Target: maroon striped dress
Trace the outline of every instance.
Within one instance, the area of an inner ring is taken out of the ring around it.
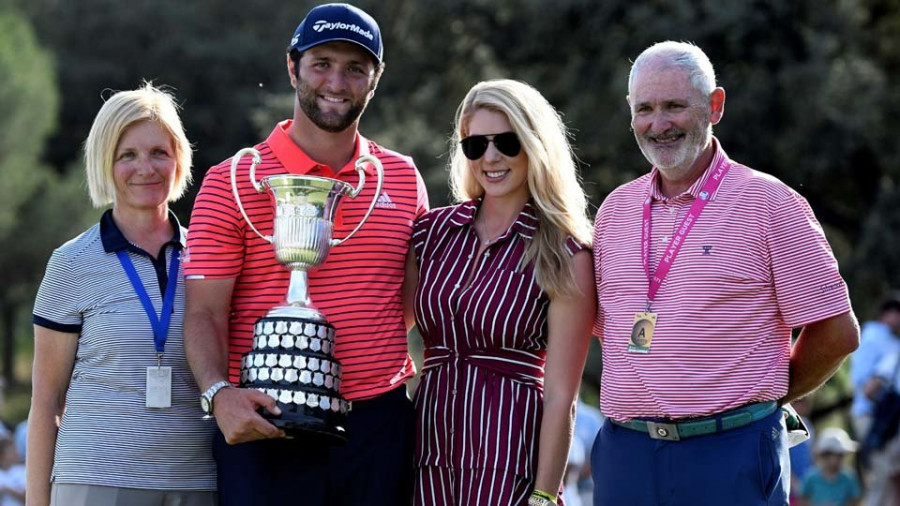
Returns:
[[[414,398],[417,415],[416,467],[417,473],[415,500],[416,505],[525,505],[534,483],[537,463],[542,400],[549,297],[536,283],[533,265],[518,266],[539,222],[533,205],[527,204],[511,227],[477,258],[480,242],[472,225],[480,202],[475,200],[455,206],[435,209],[421,216],[414,225],[413,244],[419,268],[419,281],[416,292],[415,317],[425,345],[425,364]],[[584,248],[570,238],[566,244],[570,256]],[[475,268],[470,283],[464,285]]]

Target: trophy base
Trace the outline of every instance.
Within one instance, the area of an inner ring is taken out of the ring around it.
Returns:
[[[286,432],[289,437],[328,440],[337,443],[345,442],[347,438],[345,429],[349,403],[340,396],[341,365],[334,357],[334,327],[321,320],[281,316],[274,316],[270,313],[256,322],[251,350],[245,354],[241,362],[240,387],[255,389],[272,397],[282,412],[281,416],[262,415],[269,421]]]
[[[282,416],[274,417],[267,413],[262,416],[285,433],[287,438],[294,439],[312,438],[318,441],[322,441],[336,446],[346,444],[348,437],[345,428],[341,422],[328,421],[317,417],[317,413],[307,414],[291,411],[297,406],[284,404],[277,402],[278,407],[282,410]],[[298,411],[305,411],[303,408]]]

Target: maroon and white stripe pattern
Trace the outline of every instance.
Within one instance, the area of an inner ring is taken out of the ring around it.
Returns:
[[[642,202],[652,195],[651,269],[655,269],[665,248],[708,177],[709,169],[687,192],[667,200],[659,191],[657,169],[619,188],[609,195],[596,215],[594,241],[595,268],[599,308],[594,331],[603,341],[602,412],[613,419],[626,420],[635,417],[661,417],[678,418],[711,414],[752,402],[778,399],[786,394],[792,329],[842,314],[851,310],[847,290],[830,247],[807,201],[776,178],[733,162],[733,166],[688,236],[651,308],[659,315],[649,354],[628,353],[627,348],[635,313],[646,310],[648,282],[640,257]],[[711,168],[727,155],[715,140],[716,152]]]
[[[420,469],[417,475],[415,501],[416,506],[454,505],[525,505],[533,488],[533,482],[514,473],[500,469],[483,469],[477,470],[469,469],[459,472],[450,468],[428,466]]]
[[[416,463],[419,473],[416,489],[416,503],[422,505],[464,504],[521,504],[527,497],[536,471],[538,438],[540,426],[549,297],[536,283],[533,265],[519,265],[538,224],[537,214],[529,202],[513,225],[478,258],[479,241],[472,225],[480,202],[476,200],[427,212],[414,224],[413,243],[420,271],[415,303],[416,322],[425,342],[425,365],[415,398],[418,421],[417,430]],[[571,255],[583,248],[570,238],[566,247]]]

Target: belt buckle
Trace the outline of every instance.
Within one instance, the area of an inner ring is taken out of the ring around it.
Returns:
[[[650,438],[659,440],[674,441],[680,441],[681,439],[676,424],[672,423],[663,423],[647,421],[647,427]]]

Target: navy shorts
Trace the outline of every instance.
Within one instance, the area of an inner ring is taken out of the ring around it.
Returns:
[[[414,449],[414,408],[402,386],[373,399],[354,402],[347,422],[348,444],[341,446],[332,446],[313,439],[275,439],[228,445],[220,431],[216,433],[213,449],[218,468],[219,506],[244,506],[256,504],[287,505],[295,504],[333,506],[394,506],[411,504],[413,476],[412,456]]]
[[[786,430],[783,425],[781,409],[770,416],[742,427],[714,434],[675,441],[652,440],[648,434],[617,426],[606,420],[596,438],[591,454],[595,506],[692,506],[715,505],[743,506],[758,505],[787,505],[790,482],[790,469]]]

